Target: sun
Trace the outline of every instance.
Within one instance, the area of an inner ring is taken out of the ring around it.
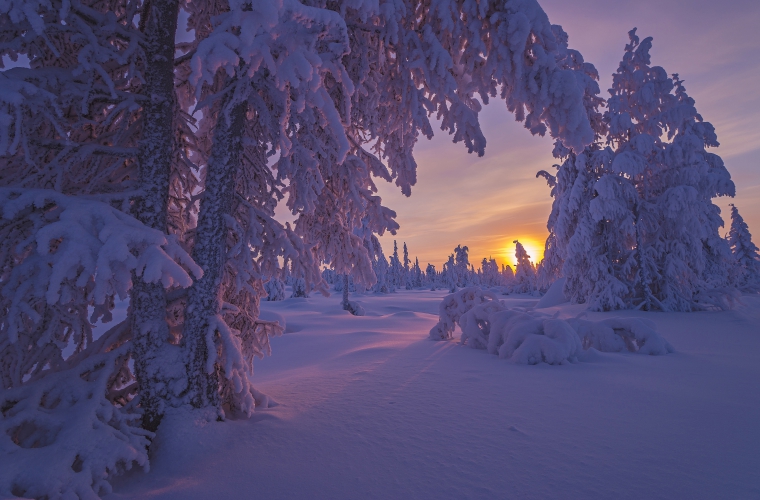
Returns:
[[[511,266],[514,270],[516,266],[515,250],[516,246],[513,242],[515,240],[519,241],[523,246],[527,252],[532,263],[536,264],[542,260],[543,258],[544,243],[534,238],[528,236],[515,238],[505,244],[503,253],[503,257],[507,264]]]

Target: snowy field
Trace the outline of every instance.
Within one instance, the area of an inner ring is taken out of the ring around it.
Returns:
[[[256,412],[251,420],[192,424],[160,435],[149,474],[137,472],[117,480],[111,499],[144,498],[181,499],[233,498],[386,499],[536,498],[697,499],[760,499],[760,296],[746,297],[735,311],[691,313],[589,313],[590,320],[624,315],[649,318],[677,352],[664,356],[600,353],[589,362],[558,366],[517,365],[452,341],[435,342],[427,339],[444,292],[402,291],[386,296],[351,296],[366,309],[366,317],[354,317],[341,310],[338,295],[262,303],[266,316],[286,319],[286,334],[272,341],[273,357],[256,362],[256,385],[278,404]],[[544,310],[565,317],[575,317],[584,307],[565,304]],[[505,297],[511,306],[532,307],[538,299]]]

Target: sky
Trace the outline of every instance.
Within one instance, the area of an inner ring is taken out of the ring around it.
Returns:
[[[736,198],[715,200],[727,222],[724,233],[730,225],[729,203],[735,203],[760,245],[760,72],[760,3],[756,0],[572,0],[538,0],[553,24],[561,24],[570,37],[569,43],[599,70],[602,95],[607,98],[613,72],[617,69],[630,28],[637,27],[639,37],[653,36],[652,64],[661,66],[669,73],[679,73],[703,118],[715,126],[721,147],[710,150],[722,157],[737,187]],[[418,167],[418,182],[407,199],[391,184],[378,185],[385,205],[396,211],[400,229],[395,236],[388,234],[380,238],[386,255],[392,253],[394,239],[408,244],[410,256],[419,258],[422,267],[431,262],[439,269],[458,244],[469,246],[471,262],[477,266],[483,257],[493,257],[500,263],[514,264],[514,239],[524,244],[533,260],[540,260],[547,233],[546,224],[552,201],[547,183],[534,175],[541,169],[550,170],[555,161],[551,154],[553,141],[550,137],[533,137],[506,109],[504,103],[495,100],[481,112],[481,125],[488,142],[483,158],[468,154],[463,144],[453,144],[449,135],[436,128],[436,136],[430,141],[423,138],[414,149]]]

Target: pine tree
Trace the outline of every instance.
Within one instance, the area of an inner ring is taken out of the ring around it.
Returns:
[[[469,257],[468,253],[470,249],[466,246],[458,245],[454,251],[455,258],[454,275],[454,279],[458,287],[465,287],[470,286],[472,279],[470,268]]]
[[[389,280],[389,287],[391,292],[395,292],[402,285],[403,273],[403,268],[398,253],[398,249],[396,241],[394,239],[394,252],[390,259],[388,274]]]
[[[713,126],[700,117],[677,74],[670,78],[661,67],[650,66],[651,37],[640,41],[633,29],[629,34],[630,40],[617,73],[613,76],[613,86],[605,118],[609,125],[608,141],[616,147],[608,176],[616,176],[613,182],[631,184],[635,187],[637,196],[629,210],[635,221],[635,245],[638,271],[634,274],[627,268],[616,274],[621,277],[631,276],[637,302],[647,308],[688,311],[703,308],[696,300],[700,292],[725,285],[729,250],[717,231],[723,224],[712,198],[717,196],[734,195],[734,187],[720,157],[706,152],[706,148],[718,146]],[[601,220],[607,211],[601,209],[594,217]],[[618,240],[618,245],[630,248],[630,243]]]
[[[489,287],[500,286],[504,284],[499,269],[497,262],[493,259],[489,259],[483,258],[481,265],[482,275],[481,284]]]
[[[747,225],[741,216],[736,206],[731,204],[731,225],[728,240],[735,263],[735,268],[733,280],[737,288],[745,292],[754,293],[760,292],[760,250],[752,241],[750,232]]]
[[[431,291],[435,291],[437,282],[437,275],[434,264],[428,263],[425,273],[428,281],[431,287]]]
[[[516,245],[515,252],[515,257],[517,262],[514,276],[515,284],[513,288],[516,293],[532,293],[536,288],[536,274],[535,267],[530,260],[530,257],[524,247],[517,239],[512,242]]]
[[[712,197],[734,194],[734,187],[720,157],[705,150],[718,144],[713,127],[698,114],[678,75],[668,76],[662,68],[650,65],[651,37],[640,42],[635,29],[630,32],[623,60],[614,76],[607,110],[599,123],[597,101],[587,99],[589,120],[596,124],[597,139],[606,134],[608,147],[604,148],[597,141],[579,155],[557,143],[554,156],[566,158],[555,177],[540,171],[549,183],[555,200],[549,222],[550,235],[546,243],[547,276],[558,276],[557,269],[566,277],[565,293],[573,302],[588,303],[591,309],[604,310],[635,307],[666,310],[693,310],[711,306],[716,292],[726,288],[731,252],[717,232],[722,223]]]
[[[413,288],[413,280],[412,271],[410,267],[411,262],[409,258],[406,242],[404,242],[403,247],[403,272],[404,278],[403,278],[405,289],[410,290]]]
[[[418,288],[424,286],[423,279],[424,279],[424,275],[420,267],[418,258],[415,258],[415,263],[413,269],[413,287]]]

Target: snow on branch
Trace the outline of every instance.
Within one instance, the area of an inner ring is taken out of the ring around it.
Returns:
[[[55,370],[51,368],[38,377],[18,387],[0,391],[0,453],[3,457],[3,465],[0,469],[0,496],[35,498],[95,498],[111,492],[110,479],[136,465],[148,469],[147,447],[152,434],[140,427],[140,416],[133,398],[137,386],[128,365],[130,357],[129,329],[125,322],[111,329],[85,351],[68,359],[64,365]]]
[[[186,287],[193,283],[188,271],[197,277],[202,276],[202,271],[172,237],[147,227],[132,217],[102,202],[72,197],[48,190],[16,190],[3,187],[0,191],[0,208],[5,226],[25,217],[32,225],[26,238],[17,246],[17,251],[24,251],[24,257],[14,270],[3,291],[14,284],[21,287],[21,281],[30,279],[36,283],[36,294],[43,295],[49,304],[65,300],[63,288],[68,280],[80,288],[93,281],[92,298],[95,304],[103,304],[107,296],[117,295],[124,300],[131,286],[131,271],[149,282],[160,282],[167,288],[174,286]]]
[[[3,355],[0,370],[4,387],[19,386],[25,376],[37,373],[48,364],[55,366],[62,361],[61,352],[71,341],[76,345],[75,352],[79,352],[92,342],[90,325],[87,319],[87,306],[95,306],[91,321],[109,320],[114,297],[125,298],[132,285],[132,272],[150,282],[160,282],[166,287],[188,287],[192,282],[190,274],[200,278],[202,271],[179,245],[175,238],[143,225],[135,219],[103,202],[71,197],[54,191],[0,188],[0,284],[0,310],[4,311],[0,329],[0,351]]]
[[[611,318],[599,321],[576,319],[565,320],[542,313],[509,308],[493,294],[478,287],[468,287],[445,297],[440,306],[438,323],[431,329],[430,338],[434,340],[452,339],[455,326],[459,326],[462,332],[460,342],[476,349],[482,349],[518,364],[537,364],[543,362],[550,364],[561,364],[578,361],[584,350],[591,348],[604,352],[633,352],[652,355],[662,355],[674,352],[673,347],[655,331],[651,322],[636,318]]]

